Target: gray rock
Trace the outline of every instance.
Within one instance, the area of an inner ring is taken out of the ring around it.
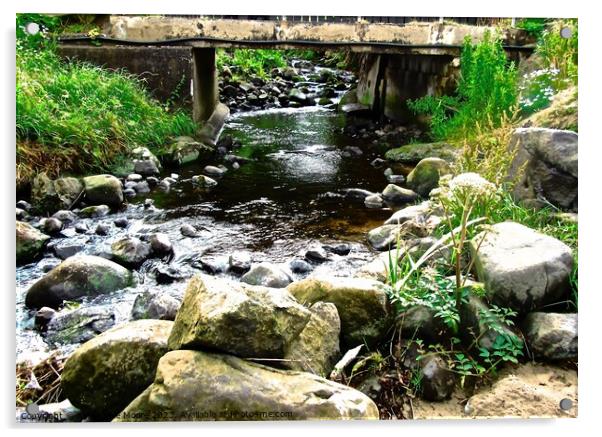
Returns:
[[[193,226],[188,224],[185,224],[180,227],[180,231],[182,235],[187,237],[194,238],[199,236],[197,231]]]
[[[222,168],[208,165],[209,166],[205,166],[203,170],[207,175],[211,176],[220,177],[224,175],[226,171]]]
[[[38,267],[45,273],[46,273],[50,271],[61,263],[61,260],[56,258],[44,258],[38,262]]]
[[[398,186],[393,184],[389,184],[382,192],[382,197],[386,200],[390,202],[400,204],[404,203],[408,203],[414,201],[418,198],[418,194],[408,189],[402,188]]]
[[[148,241],[149,241],[153,253],[160,257],[173,254],[173,246],[167,234],[161,233],[155,233],[150,236]]]
[[[25,303],[28,308],[40,308],[45,306],[56,308],[66,300],[75,300],[86,296],[93,297],[102,294],[107,294],[129,286],[132,280],[131,273],[120,265],[100,257],[92,256],[76,256],[66,260],[32,285],[27,292]]]
[[[346,157],[351,157],[355,156],[355,157],[363,155],[363,151],[358,147],[354,146],[347,146],[343,148],[343,150],[342,155]]]
[[[40,221],[40,224],[44,232],[49,235],[53,235],[57,234],[62,230],[63,226],[62,222],[56,218],[52,217],[48,218],[45,218]]]
[[[55,244],[52,248],[56,256],[63,260],[65,260],[83,251],[89,241],[89,237],[85,236],[79,236],[72,238],[66,239]]]
[[[532,206],[546,206],[546,200],[559,208],[577,210],[578,184],[578,134],[570,131],[542,128],[519,128],[514,131],[508,147],[510,152],[515,155],[509,170],[507,179],[515,184],[513,194],[516,199],[527,203]]]
[[[406,180],[406,178],[402,175],[391,174],[386,176],[387,181],[391,184],[403,184]]]
[[[432,207],[430,201],[426,201],[419,204],[406,207],[395,212],[390,218],[385,221],[385,225],[400,224],[404,223],[411,220],[422,222],[426,221],[431,212]]]
[[[405,309],[399,313],[398,320],[399,327],[401,331],[401,335],[405,338],[419,338],[428,341],[436,342],[449,337],[449,329],[442,319],[436,316],[436,311],[429,307],[422,305],[416,305]]]
[[[247,272],[251,269],[252,263],[252,257],[250,253],[246,252],[237,252],[229,256],[229,270],[237,274],[243,274]]]
[[[136,192],[133,188],[126,188],[123,192],[124,196],[130,198],[136,197],[137,193]]]
[[[382,208],[384,202],[382,196],[379,194],[375,194],[368,196],[364,199],[364,203],[366,207],[371,208]]]
[[[370,191],[358,188],[353,188],[345,190],[345,197],[346,199],[357,200],[364,200],[368,197],[374,195],[374,193],[370,192]]]
[[[34,322],[35,327],[40,330],[45,330],[47,325],[50,321],[57,313],[57,311],[51,308],[47,307],[42,307],[35,313]]]
[[[73,310],[61,311],[57,313],[52,317],[47,326],[46,341],[51,344],[76,344],[85,342],[93,338],[99,334],[113,327],[115,320],[115,315],[110,308],[97,306],[91,306],[87,307],[81,307]]]
[[[376,158],[371,162],[371,166],[376,167],[374,168],[379,168],[383,167],[386,163],[386,162],[384,159],[380,158]]]
[[[544,235],[517,223],[505,222],[491,226],[489,230],[476,236],[470,244],[479,281],[484,283],[490,301],[500,306],[509,307],[523,314],[549,304],[558,302],[566,298],[570,289],[569,278],[574,263],[571,250],[567,245],[552,237]]]
[[[134,173],[127,175],[126,181],[135,183],[139,182],[143,180],[143,176],[140,174]],[[126,186],[127,188],[127,184],[126,182]]]
[[[32,207],[30,203],[24,200],[20,200],[16,203],[16,207],[22,209],[26,211],[29,211]]]
[[[296,260],[292,260],[289,264],[291,271],[295,273],[305,273],[309,272],[314,268],[309,263],[304,260],[298,259],[294,259]]]
[[[170,352],[161,359],[158,366],[155,382],[139,396],[117,417],[115,421],[145,421],[148,416],[157,420],[259,420],[378,419],[378,409],[370,399],[358,391],[348,387],[308,373],[280,370],[249,362],[232,356],[195,351],[181,350]],[[190,411],[216,412],[211,418],[190,416]],[[269,411],[287,412],[283,415],[267,415]]]
[[[212,187],[217,185],[219,183],[213,179],[207,176],[203,175],[196,175],[192,177],[192,182],[196,185],[200,186],[201,187]]]
[[[423,197],[427,197],[431,191],[439,186],[439,178],[444,175],[451,174],[451,168],[445,160],[438,158],[425,158],[420,161],[408,176],[407,182],[408,187]]]
[[[52,217],[57,219],[64,223],[71,223],[75,222],[78,218],[76,214],[72,211],[68,210],[60,210],[58,211],[52,215]]]
[[[16,223],[16,256],[17,264],[21,264],[33,261],[41,255],[43,249],[50,238],[49,236],[44,234],[27,223],[18,221]]]
[[[257,286],[204,276],[195,276],[189,283],[169,340],[169,349],[187,349],[208,348],[215,349],[243,357],[264,358],[282,358],[291,342],[298,336],[308,322],[311,314],[308,310],[296,302],[286,290]]]
[[[24,210],[19,208],[16,208],[16,219],[17,221],[21,221],[27,217],[28,217],[28,213]]]
[[[328,261],[329,257],[326,251],[323,246],[317,245],[313,245],[305,252],[305,258],[309,261],[321,263]]]
[[[169,284],[178,281],[184,280],[190,278],[192,275],[188,272],[184,271],[178,267],[174,265],[158,265],[154,270],[156,280],[158,284]]]
[[[174,320],[180,305],[180,301],[168,294],[147,290],[138,295],[134,302],[131,314],[133,320],[145,319]]]
[[[99,335],[78,348],[66,361],[61,376],[61,388],[72,404],[94,419],[105,421],[112,419],[147,387],[152,383],[160,357],[167,353],[167,340],[174,322],[154,320],[139,320],[120,325]]]
[[[351,251],[351,247],[349,244],[345,243],[337,243],[339,244],[324,245],[323,248],[328,251],[341,256],[344,256],[348,255]]]
[[[266,262],[263,262],[253,266],[247,273],[242,276],[241,281],[248,284],[276,288],[283,288],[292,282],[292,277],[280,267],[274,264]]]
[[[61,209],[70,209],[83,191],[83,186],[79,179],[71,177],[60,178],[53,181],[48,178],[46,174],[42,173],[35,177],[32,183],[32,190],[31,195],[35,211],[42,213],[52,213]]]
[[[112,256],[117,262],[126,266],[138,266],[151,256],[151,245],[135,237],[127,237],[112,243],[111,248]]]
[[[385,158],[390,161],[406,164],[414,165],[423,159],[431,157],[441,158],[449,162],[455,160],[459,149],[455,146],[444,142],[438,142],[434,143],[419,143],[409,144],[393,149],[388,150],[385,154]]]
[[[110,210],[109,206],[105,205],[99,205],[95,206],[91,206],[84,208],[79,211],[79,216],[85,218],[98,218],[103,217],[109,214]]]
[[[99,223],[96,228],[94,232],[98,235],[105,236],[109,234],[111,229],[111,225],[107,223]]]
[[[440,357],[436,355],[426,355],[420,360],[422,380],[421,381],[421,394],[423,398],[429,401],[441,401],[450,398],[453,392],[455,385],[455,379],[454,375],[449,369],[445,361]]]
[[[228,258],[223,256],[204,256],[200,261],[200,266],[204,271],[214,275],[227,272],[228,266]]]
[[[121,181],[112,175],[103,174],[103,175],[90,176],[83,179],[85,188],[85,194],[87,203],[95,205],[107,205],[114,208],[119,207],[123,202],[123,194]]]
[[[129,224],[129,222],[127,218],[125,217],[119,217],[114,220],[114,225],[119,228],[126,228]]]
[[[141,181],[135,184],[134,190],[135,190],[137,194],[145,194],[150,192],[150,188],[148,183],[145,181]]]
[[[157,175],[160,173],[160,169],[155,162],[149,159],[142,160],[134,160],[134,171],[139,174],[144,176],[148,176]]]
[[[578,315],[574,313],[565,314],[561,313],[551,313],[535,312],[527,315],[523,324],[526,338],[529,345],[529,349],[537,359],[552,360],[578,359]]]

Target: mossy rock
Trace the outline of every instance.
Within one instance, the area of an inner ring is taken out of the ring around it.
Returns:
[[[18,221],[16,223],[16,258],[17,264],[21,264],[33,261],[34,260],[41,255],[42,250],[50,238],[49,236],[41,232],[27,223]]]
[[[406,164],[416,164],[422,160],[429,157],[435,157],[450,162],[454,161],[458,152],[457,147],[445,142],[437,142],[433,143],[420,143],[408,144],[395,149],[391,149],[385,153],[385,158],[390,161]]]
[[[121,181],[114,176],[106,174],[101,175],[97,175],[84,178],[86,200],[88,204],[97,205],[105,204],[113,208],[119,207],[124,201]]]
[[[439,158],[430,158],[426,158],[420,161],[408,176],[407,183],[409,187],[423,197],[428,197],[431,190],[439,186],[439,177],[451,173],[451,169],[447,161]]]

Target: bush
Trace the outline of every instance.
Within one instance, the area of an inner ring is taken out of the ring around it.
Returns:
[[[62,171],[86,172],[107,169],[121,153],[130,148],[142,145],[152,148],[164,145],[171,136],[192,134],[196,128],[190,116],[182,112],[171,113],[163,106],[151,98],[138,78],[122,71],[110,71],[89,64],[77,62],[69,63],[61,61],[51,48],[35,49],[25,47],[18,40],[16,62],[16,98],[17,180],[29,179],[35,172],[46,171],[54,175]]]
[[[444,96],[440,97],[428,96],[408,103],[409,109],[418,114],[428,114],[431,118],[430,123],[431,135],[438,140],[444,139],[465,138],[471,135],[476,126],[486,124],[496,127],[500,125],[503,119],[514,112],[518,99],[517,84],[517,76],[514,64],[508,62],[500,39],[487,32],[481,42],[474,45],[468,37],[465,41],[461,56],[461,76],[455,96]]]
[[[263,78],[267,77],[267,73],[274,68],[286,67],[285,53],[279,50],[258,49],[236,49],[229,51],[218,48],[217,57],[217,65],[220,70],[226,65],[233,66],[237,68],[240,77],[245,78],[251,75],[256,75]]]

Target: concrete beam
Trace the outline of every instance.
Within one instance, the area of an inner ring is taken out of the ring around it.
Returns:
[[[216,66],[216,58],[215,49],[211,48],[193,48],[192,52],[193,68],[193,119],[200,124],[208,120],[213,113],[218,102],[218,74]]]

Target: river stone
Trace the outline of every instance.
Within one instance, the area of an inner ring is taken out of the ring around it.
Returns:
[[[197,231],[192,225],[188,224],[185,224],[180,227],[180,231],[182,235],[187,237],[194,238],[199,236],[198,232]]]
[[[70,208],[80,195],[83,189],[83,185],[79,179],[71,177],[60,178],[52,181],[44,172],[35,177],[32,183],[32,189],[31,196],[35,211],[41,213],[53,213],[58,210]]]
[[[566,297],[570,289],[569,278],[574,263],[571,248],[554,238],[537,232],[520,224],[512,222],[494,224],[485,234],[481,233],[471,241],[470,246],[479,280],[484,283],[489,300],[499,306],[511,308],[523,314],[549,304],[559,302]]]
[[[416,200],[418,197],[417,193],[416,193],[411,190],[403,188],[393,184],[389,184],[382,192],[382,197],[386,200],[398,204],[411,202]]]
[[[29,224],[21,221],[16,221],[16,260],[18,265],[33,261],[40,256],[44,247],[50,238],[48,235],[44,234]]]
[[[307,261],[299,259],[293,259],[289,264],[289,266],[292,272],[297,273],[305,273],[309,272],[313,269],[312,265],[307,262]]]
[[[73,211],[67,210],[59,210],[52,215],[52,217],[57,219],[64,223],[72,223],[76,221],[77,220],[77,216]]]
[[[79,216],[85,218],[98,218],[103,217],[109,214],[110,210],[109,206],[105,205],[98,205],[94,206],[89,206],[84,208],[79,211]]]
[[[180,166],[200,159],[206,159],[212,156],[214,152],[214,148],[210,146],[194,140],[193,138],[184,136],[176,138],[173,144],[168,149],[166,159],[170,165]]]
[[[207,176],[203,175],[196,175],[192,177],[192,182],[196,185],[200,186],[201,187],[212,187],[217,185],[219,183],[213,179]]]
[[[423,197],[428,197],[431,190],[439,186],[439,180],[440,176],[446,175],[451,173],[451,168],[445,160],[438,158],[425,158],[420,161],[408,176],[407,181],[408,187]]]
[[[219,167],[208,165],[209,166],[205,166],[203,170],[207,175],[212,176],[220,177],[224,175],[227,171]]]
[[[109,420],[113,418],[147,387],[152,383],[159,359],[168,351],[167,342],[173,323],[169,321],[147,320],[139,320],[120,325],[101,334],[84,344],[73,353],[65,363],[61,378],[61,388],[72,404],[96,420]]]
[[[374,195],[374,193],[370,192],[370,191],[358,188],[351,188],[346,190],[345,191],[345,199],[358,200],[364,200],[368,197]]]
[[[310,307],[311,317],[309,321],[297,338],[292,341],[284,357],[283,366],[288,369],[308,372],[327,377],[340,357],[339,339],[341,327],[340,319],[335,305],[331,303],[317,302]]]
[[[133,320],[145,319],[174,320],[180,306],[180,302],[175,298],[165,293],[156,292],[156,291],[145,290],[137,296],[134,302],[131,314]]]
[[[375,194],[368,196],[364,199],[364,203],[367,208],[382,208],[383,204],[383,199],[381,195],[379,194]]]
[[[317,262],[318,263],[322,263],[328,261],[328,254],[325,249],[325,248],[319,245],[313,245],[307,250],[305,254],[305,258],[309,261]]]
[[[110,223],[100,223],[96,226],[95,230],[95,234],[103,236],[108,236],[111,230],[111,227]]]
[[[348,349],[364,343],[373,345],[379,342],[391,324],[391,313],[387,295],[391,291],[389,287],[377,281],[361,278],[316,276],[307,278],[289,285],[287,289],[298,301],[306,305],[310,305],[320,301],[333,303],[337,308],[341,321],[341,337],[342,345]]]
[[[66,260],[32,285],[27,292],[25,303],[28,308],[40,308],[44,306],[55,308],[61,305],[63,301],[79,299],[86,296],[91,297],[112,292],[129,286],[132,280],[131,273],[123,267],[109,260],[95,256],[79,255]]]
[[[83,179],[85,187],[86,202],[90,204],[97,205],[105,204],[113,208],[119,207],[124,201],[121,181],[112,175],[104,174],[102,175],[98,175],[86,177]]]
[[[578,315],[574,313],[567,314],[557,313],[534,312],[527,315],[523,323],[525,336],[529,345],[529,349],[537,359],[556,360],[577,359],[578,353]]]
[[[533,128],[518,128],[513,132],[508,148],[514,157],[508,172],[507,180],[512,182],[514,187],[513,195],[516,199],[536,207],[546,206],[546,202],[541,200],[541,197],[554,205],[563,209],[577,210],[578,184],[578,134],[571,131],[531,127]]]
[[[439,158],[450,162],[455,159],[458,149],[453,145],[443,142],[438,142],[434,143],[424,143],[408,144],[394,149],[388,150],[385,154],[385,158],[390,161],[413,165],[414,165],[426,158],[433,157]]]
[[[173,246],[167,234],[161,233],[155,233],[150,236],[148,240],[153,253],[160,257],[172,254],[173,252]]]
[[[229,265],[229,270],[237,274],[243,274],[247,272],[251,269],[252,263],[252,257],[250,253],[246,252],[236,252],[238,253],[231,254],[228,261]]]
[[[385,225],[400,224],[404,223],[409,220],[420,221],[425,221],[430,213],[431,209],[431,204],[429,201],[425,201],[419,204],[408,206],[395,212],[390,218],[385,221]]]
[[[88,236],[79,236],[78,236],[62,240],[53,245],[52,249],[58,258],[65,260],[71,257],[84,250],[89,241],[90,240]]]
[[[16,207],[22,209],[26,211],[29,211],[31,208],[32,210],[32,205],[28,202],[24,200],[20,200],[16,202]]]
[[[266,262],[263,262],[254,266],[246,273],[242,276],[241,281],[248,284],[276,288],[283,288],[292,282],[292,279],[288,273],[278,266],[274,264]]]
[[[212,348],[244,357],[267,358],[282,358],[290,343],[298,336],[310,319],[311,313],[301,305],[296,302],[286,290],[249,285],[228,280],[212,278],[204,275],[195,277],[190,280],[181,306],[176,317],[174,328],[169,340],[170,349],[185,349]]]
[[[134,160],[134,170],[137,174],[145,176],[151,176],[160,174],[160,169],[154,161],[149,159],[145,159],[141,160]]]
[[[151,256],[151,244],[144,242],[137,238],[130,236],[112,243],[111,248],[112,257],[119,263],[128,266],[140,266],[145,260]]]
[[[420,358],[421,389],[421,394],[424,399],[431,401],[442,401],[451,397],[454,389],[456,381],[454,375],[449,369],[445,361],[439,355],[427,355]]]
[[[132,421],[253,420],[379,419],[378,409],[370,399],[356,390],[308,373],[280,370],[243,360],[234,356],[187,350],[171,351],[159,360],[154,383],[141,394],[116,417],[115,421]],[[208,413],[198,416],[194,412]]]
[[[101,333],[113,327],[115,320],[115,315],[111,308],[96,306],[82,307],[73,310],[63,311],[56,313],[49,322],[47,326],[46,341],[51,344],[74,344],[86,342]]]
[[[134,190],[135,190],[137,194],[145,194],[150,192],[150,188],[148,182],[144,181],[141,181],[135,184]]]
[[[389,250],[396,247],[399,241],[406,239],[420,237],[426,237],[430,232],[430,227],[425,224],[420,224],[413,220],[409,220],[399,225],[384,225],[369,231],[367,237],[368,241],[374,249],[381,251]]]

